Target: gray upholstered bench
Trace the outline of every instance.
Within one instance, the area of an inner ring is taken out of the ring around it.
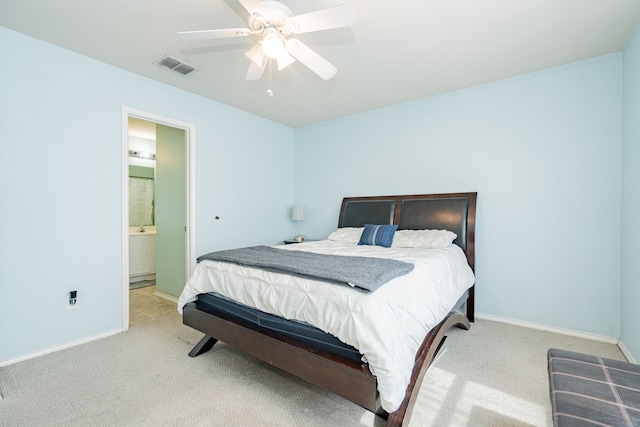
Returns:
[[[562,427],[585,426],[640,426],[640,365],[558,349],[549,349],[548,354],[548,364],[553,418],[554,426]]]

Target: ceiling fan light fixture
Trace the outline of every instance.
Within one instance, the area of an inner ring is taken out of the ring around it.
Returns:
[[[283,40],[277,35],[277,31],[271,28],[267,28],[264,33],[264,37],[262,43],[262,49],[264,54],[268,57],[272,59],[276,59],[282,55],[282,53],[286,53]]]

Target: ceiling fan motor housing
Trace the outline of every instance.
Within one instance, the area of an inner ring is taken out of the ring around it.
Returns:
[[[266,0],[261,2],[266,12],[266,16],[259,16],[255,14],[250,16],[248,21],[249,27],[252,31],[259,31],[266,27],[272,27],[278,29],[279,31],[286,30],[286,20],[293,15],[292,11],[285,5],[277,1]]]

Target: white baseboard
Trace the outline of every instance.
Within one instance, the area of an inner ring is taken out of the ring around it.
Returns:
[[[56,346],[48,348],[32,353],[27,354],[16,358],[0,361],[0,367],[6,366],[27,360],[62,350],[79,345],[111,336],[123,332],[123,328],[119,328],[94,335],[77,340],[69,342]]]
[[[632,363],[636,363],[635,359],[624,345],[620,338],[614,338],[572,330],[547,326],[533,323],[520,321],[512,319],[483,314],[476,314],[475,318],[510,324],[523,327],[545,331],[570,336],[581,338],[617,345],[620,350],[628,361]]]
[[[4,360],[0,360],[0,367],[6,366],[34,358],[86,343],[108,337],[125,331],[129,328],[127,324],[127,328],[122,328],[111,330],[105,332],[55,346],[24,355],[16,358]],[[178,299],[177,297],[155,290],[154,295],[172,302],[177,305]]]
[[[619,338],[615,338],[581,332],[579,331],[553,327],[527,322],[495,316],[482,314],[475,314],[476,318],[510,324],[523,327],[571,336],[618,345],[619,343]]]
[[[622,341],[618,341],[618,346],[623,354],[627,359],[630,362],[635,364],[636,363],[637,363],[631,354],[628,350],[624,345]]]
[[[155,291],[154,290],[154,295],[174,303],[177,304],[178,302],[178,298],[174,296],[157,290],[157,287]]]
[[[156,275],[155,273],[153,274],[142,275],[136,276],[130,276],[129,281],[130,284],[142,281],[156,280]]]
[[[629,362],[636,363],[634,359],[628,350],[619,338],[615,338],[581,332],[567,329],[551,327],[543,325],[490,315],[482,314],[475,314],[475,318],[505,323],[528,328],[593,340],[617,345]],[[16,358],[0,361],[0,367],[6,366],[58,351],[114,335],[125,331],[120,328],[80,339],[25,355]],[[175,296],[155,290],[154,295],[177,304],[178,300]]]

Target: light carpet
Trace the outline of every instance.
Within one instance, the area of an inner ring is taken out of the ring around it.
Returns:
[[[0,368],[0,426],[311,426],[348,426],[381,427],[384,421],[358,406],[248,356],[222,343],[216,344],[212,350],[195,358],[186,355],[201,337],[200,333],[182,325],[178,313],[170,313],[153,320],[134,325],[128,332]],[[546,360],[546,352],[549,347],[558,347],[623,360],[623,355],[615,345],[608,344],[479,319],[469,331],[453,329],[441,355],[426,376],[409,426],[510,426],[548,426],[551,422]]]

